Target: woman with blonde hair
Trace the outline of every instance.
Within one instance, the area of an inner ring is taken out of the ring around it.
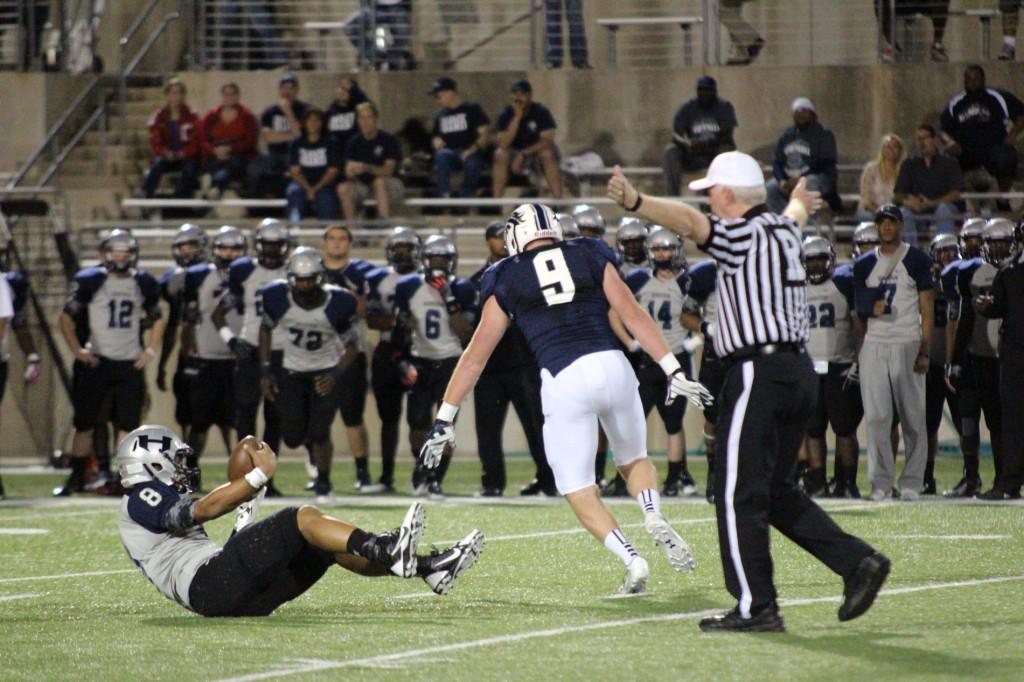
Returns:
[[[858,217],[864,220],[871,220],[878,207],[892,202],[895,184],[902,164],[906,156],[906,149],[903,140],[894,133],[889,133],[882,137],[877,157],[865,165],[860,180],[860,198],[857,211]]]

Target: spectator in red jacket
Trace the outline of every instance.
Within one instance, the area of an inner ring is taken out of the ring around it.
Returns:
[[[239,104],[240,90],[237,84],[230,82],[221,87],[222,103],[204,115],[201,124],[201,143],[206,173],[210,173],[212,186],[221,194],[232,181],[244,182],[247,164],[255,154],[259,129],[257,120],[250,110]]]
[[[166,105],[153,114],[148,123],[149,140],[154,158],[143,182],[142,190],[145,197],[152,197],[164,173],[177,170],[180,175],[175,187],[174,197],[188,198],[192,196],[197,186],[199,153],[198,134],[198,118],[185,102],[186,86],[178,79],[170,79],[164,89],[167,100]]]

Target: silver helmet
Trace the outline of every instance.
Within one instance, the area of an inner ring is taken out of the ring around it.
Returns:
[[[659,226],[655,226],[651,231],[646,240],[646,251],[649,262],[654,270],[665,269],[678,270],[687,268],[682,241],[677,234]],[[655,251],[670,250],[671,254],[669,259],[657,259]]]
[[[571,214],[565,213],[556,213],[555,216],[561,226],[563,239],[567,240],[580,237],[580,231],[575,219]]]
[[[616,247],[625,262],[635,265],[642,264],[646,256],[645,246],[648,233],[647,224],[641,219],[629,216],[621,218],[616,234]]]
[[[538,239],[552,239],[558,241],[562,239],[561,225],[556,218],[554,212],[548,206],[536,203],[518,205],[506,221],[505,236],[506,250],[509,256],[514,256],[524,251],[528,244]]]
[[[879,245],[880,241],[876,224],[870,221],[862,222],[855,228],[852,239],[854,256],[858,256],[862,255],[871,249]]]
[[[409,272],[415,269],[422,243],[421,239],[416,231],[408,227],[399,226],[394,228],[388,236],[385,249],[387,261],[397,271],[401,273]]]
[[[192,492],[197,487],[199,468],[188,468],[187,461],[193,451],[181,438],[168,428],[157,425],[144,425],[130,432],[117,446],[116,462],[122,485],[127,488],[155,479],[182,493]]]
[[[420,256],[423,269],[429,279],[435,279],[439,277],[449,278],[455,274],[458,262],[458,252],[456,246],[452,240],[442,235],[434,235],[427,238],[420,252]],[[443,264],[439,264],[440,259],[444,259]]]
[[[291,255],[287,263],[287,277],[290,285],[294,287],[297,279],[315,278],[317,285],[322,283],[325,269],[322,256],[319,250],[309,247],[299,247]]]
[[[585,236],[604,236],[606,229],[606,223],[604,218],[599,209],[593,206],[585,204],[581,204],[574,208],[572,214],[581,233]],[[588,232],[593,234],[586,234]]]
[[[206,257],[205,252],[208,242],[208,238],[204,230],[195,224],[187,223],[180,226],[172,242],[172,255],[176,263],[182,267],[188,267],[204,261]],[[181,253],[181,248],[189,244],[194,245],[196,249],[195,253],[187,256]]]
[[[235,258],[245,255],[247,248],[247,241],[245,236],[239,228],[228,225],[222,225],[215,234],[212,241],[214,262],[218,269],[226,270]],[[219,252],[224,249],[228,249],[239,252],[234,256],[222,256]]]
[[[988,221],[984,228],[982,254],[987,262],[997,267],[1005,263],[1016,255],[1017,247],[1015,236],[1015,226],[1012,221],[1004,218],[996,218]]]
[[[829,240],[821,236],[807,236],[803,242],[803,257],[808,280],[813,284],[819,284],[828,280],[834,273],[836,258],[835,249]],[[825,258],[822,268],[815,267],[812,269],[810,261]]]
[[[960,245],[956,237],[951,234],[938,234],[930,241],[929,253],[934,265],[940,269],[946,265],[940,261],[944,253],[951,252],[953,257],[950,261],[957,260],[961,258]]]
[[[969,259],[981,256],[983,234],[986,223],[986,219],[977,217],[966,220],[960,229],[959,238],[962,254],[965,259]]]
[[[125,272],[136,266],[138,255],[138,243],[128,230],[114,229],[101,241],[100,249],[103,256],[103,264],[108,271]],[[127,252],[130,256],[119,264],[111,255],[116,252]]]
[[[290,244],[290,233],[286,224],[278,219],[266,218],[258,225],[255,240],[255,247],[258,261],[261,266],[270,269],[277,269],[283,266],[287,260]]]

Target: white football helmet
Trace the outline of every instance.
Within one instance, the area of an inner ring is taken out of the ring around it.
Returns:
[[[506,249],[510,257],[514,256],[524,251],[525,247],[531,242],[540,239],[551,239],[559,241],[563,238],[561,225],[551,208],[541,204],[523,204],[516,208],[506,222],[505,239]]]
[[[184,441],[168,428],[157,425],[144,425],[130,432],[120,443],[117,450],[117,465],[122,485],[126,488],[152,480],[157,480],[183,493],[192,492],[198,480],[198,468],[189,469],[185,460],[194,452]]]

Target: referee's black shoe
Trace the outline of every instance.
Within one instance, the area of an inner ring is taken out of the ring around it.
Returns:
[[[844,591],[844,600],[838,611],[838,617],[840,621],[848,621],[863,615],[871,606],[891,570],[891,561],[884,555],[877,552],[862,559],[852,576],[846,581]]]
[[[785,632],[785,627],[783,619],[776,605],[772,604],[744,619],[737,608],[725,613],[704,618],[699,623],[700,630],[704,632]]]

